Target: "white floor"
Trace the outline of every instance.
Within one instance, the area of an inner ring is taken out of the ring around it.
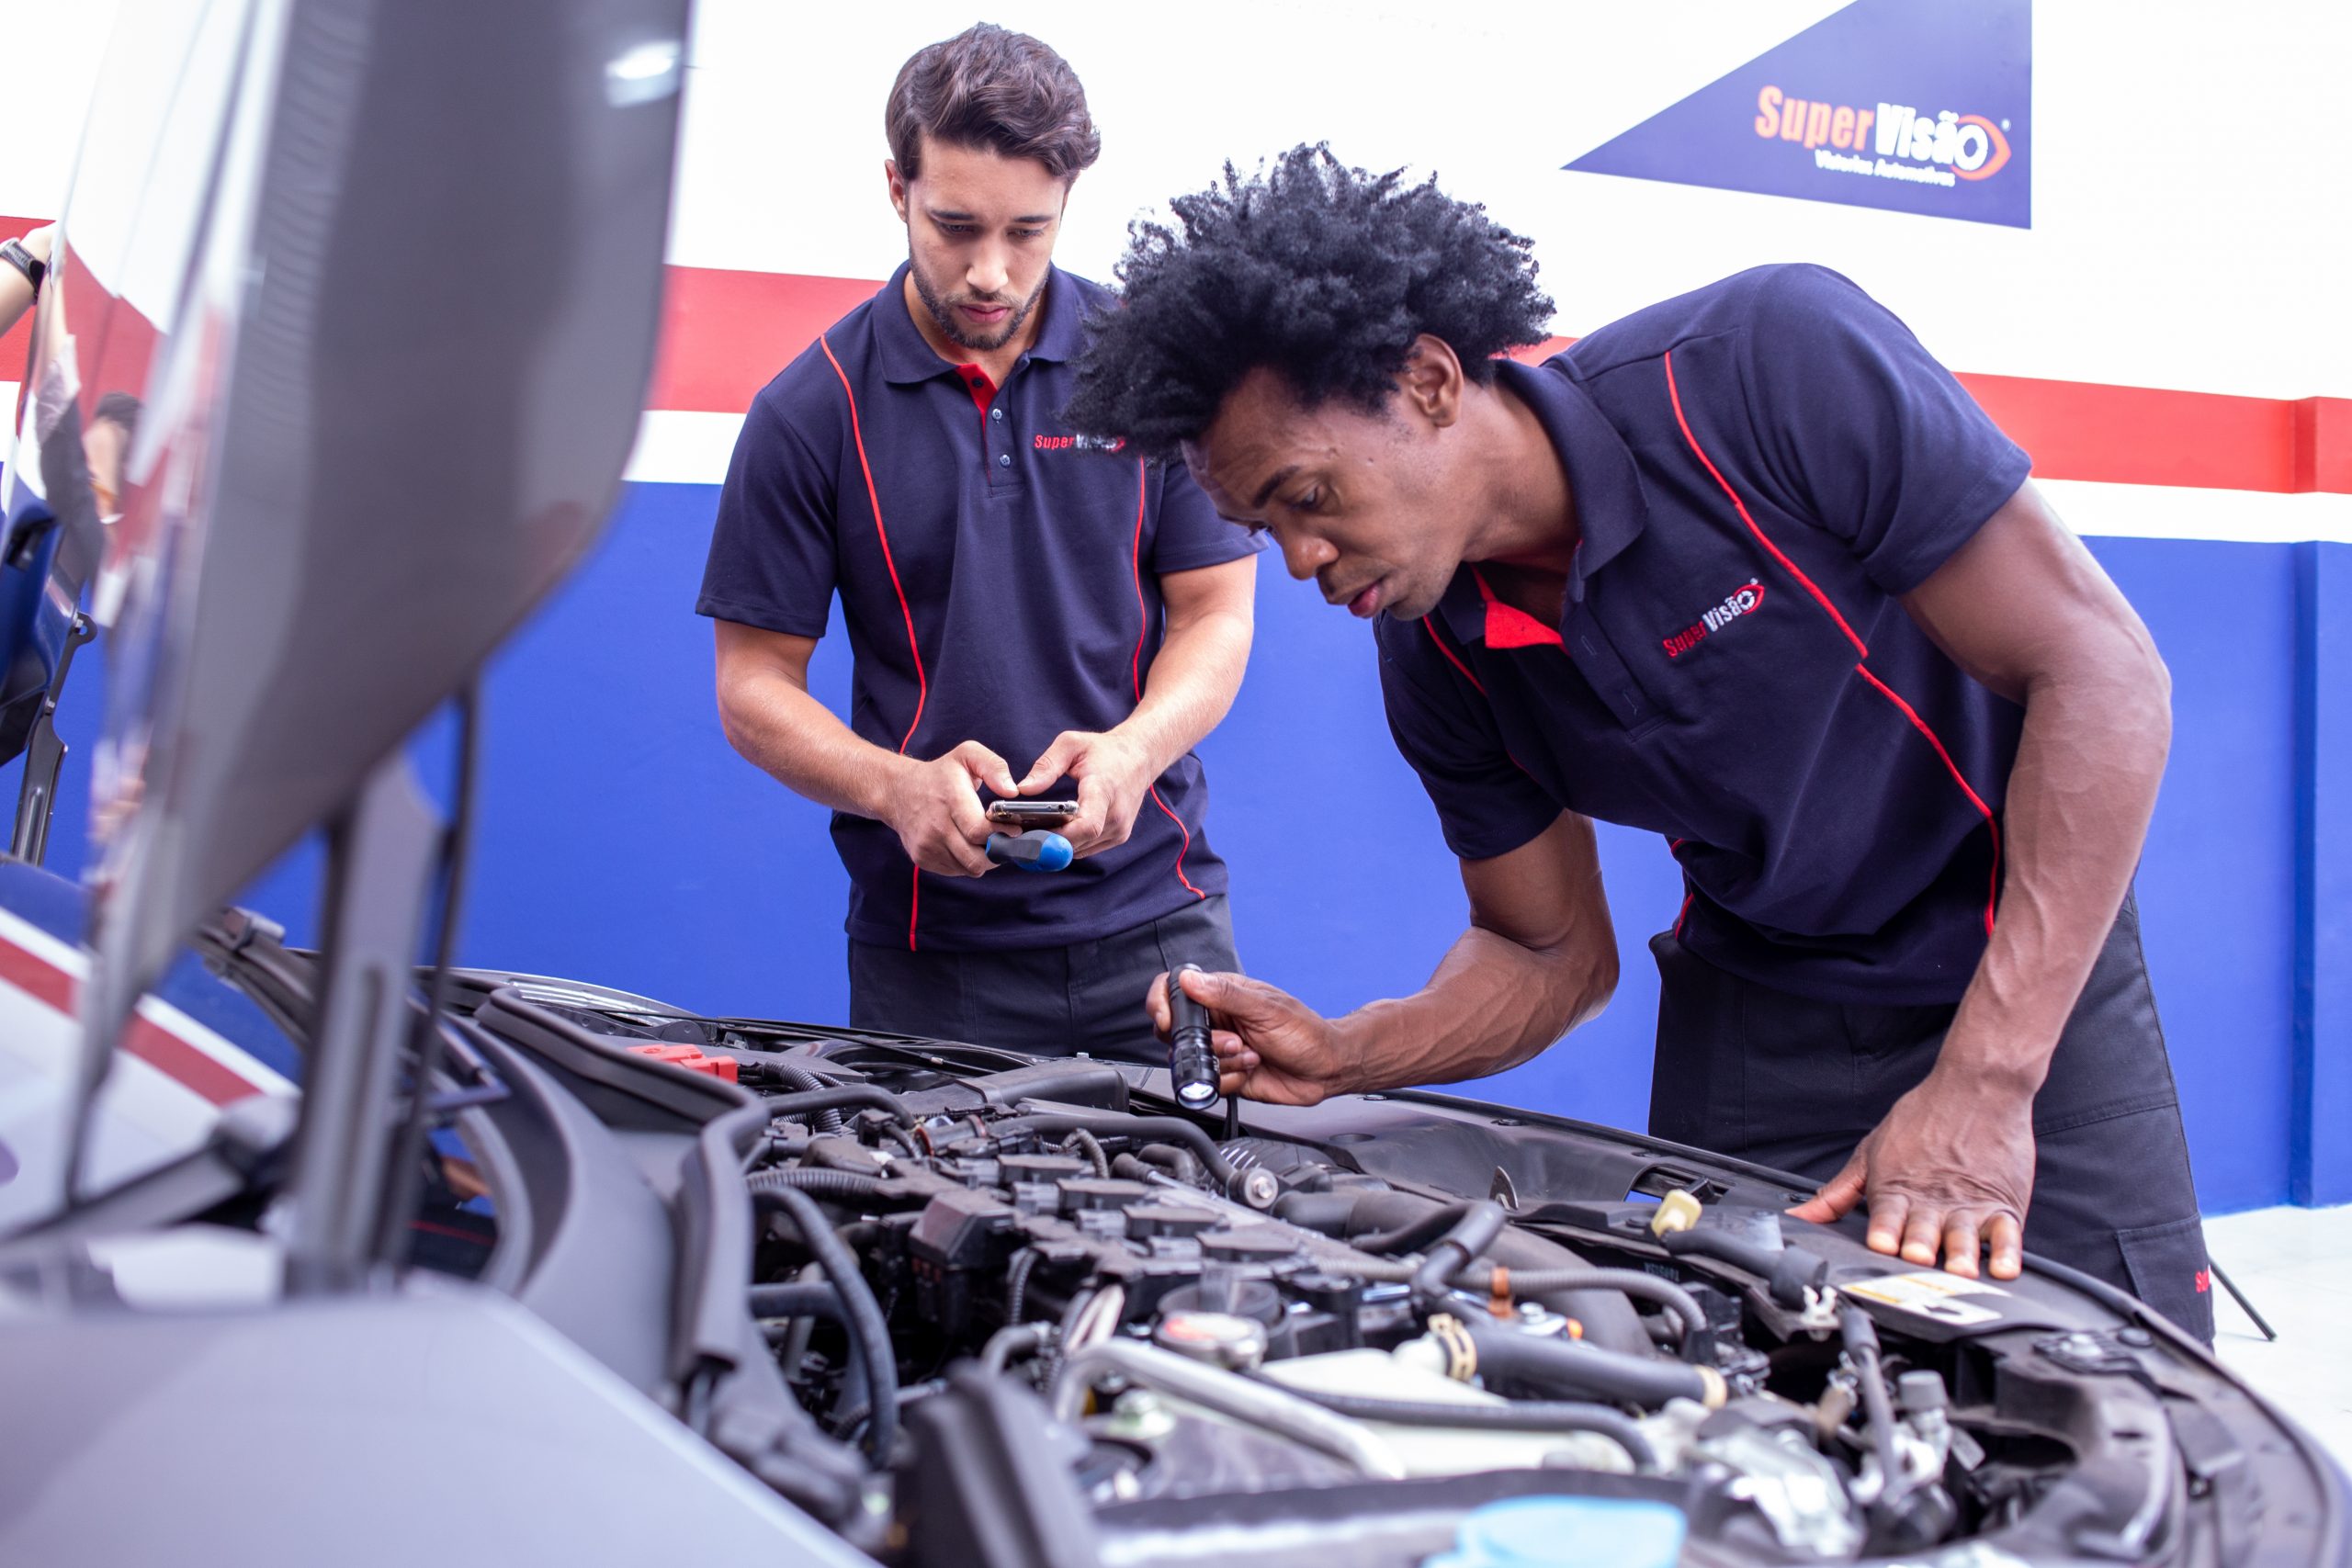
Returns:
[[[2344,1332],[2352,1320],[2352,1206],[2319,1210],[2282,1207],[2207,1220],[2208,1255],[2234,1282],[2280,1337],[2268,1343],[2217,1281],[2214,1292],[2217,1349],[2221,1359],[2331,1450],[2339,1461],[2352,1467],[2352,1348]]]

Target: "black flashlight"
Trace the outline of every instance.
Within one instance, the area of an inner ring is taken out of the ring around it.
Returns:
[[[1220,1074],[1211,1043],[1211,1028],[1208,1008],[1186,993],[1179,982],[1182,973],[1202,972],[1199,964],[1186,962],[1168,976],[1168,991],[1171,1020],[1170,1067],[1176,1099],[1187,1109],[1204,1109],[1217,1099]]]

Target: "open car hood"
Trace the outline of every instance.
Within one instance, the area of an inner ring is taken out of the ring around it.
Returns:
[[[85,586],[111,633],[106,727],[95,766],[91,1022],[107,1036],[198,920],[312,827],[348,806],[365,779],[470,672],[596,538],[616,493],[653,358],[685,0],[556,0],[486,6],[434,0],[130,0],[102,71],[36,329],[11,513],[42,502],[58,522],[11,558],[13,695],[50,669]],[[127,402],[137,429],[112,478],[120,515],[101,525],[84,435]]]

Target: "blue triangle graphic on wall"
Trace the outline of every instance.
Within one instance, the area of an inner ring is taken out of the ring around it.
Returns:
[[[1567,170],[1838,203],[2023,228],[2030,227],[2031,0],[1857,0],[1838,12],[1565,166]]]

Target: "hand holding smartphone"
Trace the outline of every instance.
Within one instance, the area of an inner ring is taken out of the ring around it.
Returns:
[[[989,821],[1019,831],[1042,828],[1051,829],[1067,822],[1077,815],[1080,807],[1075,800],[1046,800],[1005,799],[989,803],[986,813]]]
[[[1039,801],[1005,798],[990,804],[986,810],[990,822],[1004,831],[990,834],[987,843],[987,856],[996,863],[1015,865],[1031,872],[1054,872],[1065,869],[1071,862],[1071,846],[1053,829],[1065,824],[1079,810],[1076,801]]]

